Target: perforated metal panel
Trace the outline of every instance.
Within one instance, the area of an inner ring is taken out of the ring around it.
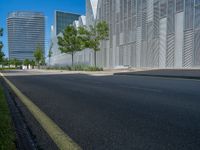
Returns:
[[[159,39],[153,39],[153,47],[152,45],[153,49],[152,62],[152,66],[150,67],[159,67]]]
[[[159,15],[159,1],[158,1],[154,3],[153,8],[154,12],[153,10],[153,38],[159,38],[159,22],[160,24],[159,20],[160,22]]]
[[[188,30],[184,32],[184,44],[183,59],[183,63],[184,67],[185,67],[187,68],[192,66],[192,60],[193,46],[194,34],[193,30]]]
[[[150,67],[152,66],[153,60],[153,22],[149,22],[147,26],[148,34],[147,35],[148,39],[147,48],[147,57],[148,55],[146,62],[147,60],[147,66]]]
[[[195,8],[195,29],[196,29],[200,28],[200,5],[196,5]]]
[[[147,0],[147,7],[146,5],[147,9],[147,22],[151,22],[153,19],[153,0]]]
[[[166,51],[167,35],[167,20],[168,19],[164,18],[160,20],[160,23],[159,30],[160,28],[159,33],[160,33],[159,36],[159,67],[161,68],[165,68],[166,66]]]
[[[159,67],[163,68],[168,67],[187,67],[198,66],[200,63],[200,51],[199,53],[200,45],[199,37],[200,21],[200,0],[101,0],[101,11],[97,11],[102,14],[100,14],[102,20],[106,19],[109,23],[110,27],[110,39],[108,42],[111,47],[105,47],[106,55],[104,61],[111,66],[120,65],[129,65],[137,67]],[[193,35],[193,31],[195,32],[195,36]]]
[[[193,62],[194,60],[194,66],[199,67],[200,65],[200,30],[196,30],[194,36],[194,49],[193,60],[194,58]]]
[[[167,34],[169,34],[174,33],[175,29],[175,0],[168,0],[168,10],[167,25],[168,28],[167,29]]]
[[[142,24],[142,0],[137,0],[137,27],[140,27]]]
[[[167,50],[166,53],[167,51],[166,57],[167,55],[166,61],[167,59],[166,63],[166,66],[169,67],[174,67],[174,62],[175,48],[175,38],[174,34],[169,34],[171,35],[167,35]]]
[[[132,43],[134,44],[131,44],[131,59],[130,62],[131,60],[131,65],[132,67],[136,67],[136,43]]]
[[[180,12],[183,11],[184,7],[184,0],[176,0],[176,12]]]
[[[163,18],[167,16],[167,0],[160,0],[160,17]]]
[[[137,27],[136,42],[136,63],[137,67],[140,67],[141,51],[141,46],[142,42],[141,44],[142,36],[142,31],[141,27]]]
[[[143,3],[142,17],[142,40],[145,41],[147,40],[147,13],[146,0],[145,3]]]
[[[184,23],[183,18],[184,20],[184,14],[185,13],[181,12],[176,14],[175,31],[175,67],[179,68],[183,67],[183,37],[184,33],[183,35],[184,28],[183,21]]]
[[[135,42],[136,40],[136,35],[137,31],[136,33],[137,25],[137,21],[136,16],[133,16],[132,19],[132,34],[133,32],[132,38],[132,42]]]
[[[122,66],[123,64],[123,56],[124,58],[123,53],[124,49],[123,51],[123,46],[120,46],[119,49],[119,65]]]
[[[132,16],[135,16],[137,13],[137,0],[132,0]]]
[[[140,59],[141,63],[140,61],[141,65],[141,66],[146,67],[147,67],[147,61],[146,63],[147,57],[147,41],[142,41],[141,55],[141,61]]]
[[[186,30],[194,28],[193,27],[193,23],[194,19],[193,21],[194,17],[194,0],[185,0],[185,28]]]

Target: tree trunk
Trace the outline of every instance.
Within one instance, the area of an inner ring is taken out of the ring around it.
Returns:
[[[74,53],[72,51],[72,67],[74,64]]]
[[[40,63],[38,61],[38,69],[40,69]]]
[[[96,66],[96,51],[94,51],[94,58],[95,68]]]
[[[52,57],[49,57],[49,67],[50,65],[50,58]]]

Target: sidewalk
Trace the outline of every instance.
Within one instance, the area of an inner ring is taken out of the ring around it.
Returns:
[[[60,70],[52,70],[38,69],[34,69],[30,71],[36,71],[41,73],[45,73],[60,74],[83,74],[97,76],[105,76],[114,75],[116,73],[121,73],[130,72],[130,70],[124,69],[106,69],[103,71],[76,71]],[[25,70],[28,71],[30,70]]]
[[[155,77],[174,78],[189,79],[193,79],[200,80],[200,69],[152,69],[144,68],[138,69],[133,68],[129,69],[106,69],[103,71],[76,71],[58,70],[48,70],[40,69],[42,70],[35,69],[30,71],[35,71],[40,73],[43,74],[84,74],[94,76],[105,76],[116,75],[120,75],[139,76],[144,76]],[[26,70],[29,71],[31,70]]]
[[[200,69],[156,69],[154,70],[138,71],[130,72],[118,73],[114,73],[114,75],[123,75],[140,76],[144,76],[157,77],[174,78],[191,79],[196,79],[200,80]]]

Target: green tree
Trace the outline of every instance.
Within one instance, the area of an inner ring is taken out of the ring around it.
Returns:
[[[29,68],[30,63],[29,59],[25,59],[23,62],[23,63],[27,68],[28,70]]]
[[[19,60],[17,60],[17,68],[20,67],[21,68],[23,64],[23,61]]]
[[[35,61],[33,59],[32,61],[31,59],[30,64],[32,67],[33,70],[35,66]]]
[[[72,59],[72,67],[74,64],[74,54],[78,51],[79,51],[83,50],[82,43],[82,39],[80,35],[79,34],[78,29],[73,26],[67,26],[64,31],[62,36],[59,36],[58,39],[59,50],[63,53],[66,53],[71,55]]]
[[[0,63],[2,64],[3,63],[3,59],[5,55],[2,50],[3,46],[3,44],[1,40],[0,42]],[[4,36],[3,35],[3,30],[4,29],[0,28],[0,37]]]
[[[10,65],[15,66],[15,60],[17,59],[10,59]]]
[[[104,21],[100,22],[99,22],[88,28],[83,27],[79,28],[79,31],[83,38],[84,43],[85,47],[84,45],[85,48],[89,48],[94,50],[94,58],[95,68],[96,66],[96,55],[97,51],[100,51],[100,42],[104,40],[108,40],[109,34],[109,29],[108,24]]]
[[[22,65],[22,61],[19,60],[15,58],[10,60],[10,64],[15,66],[15,68],[19,68],[17,67]]]
[[[0,62],[2,65],[3,61],[5,55],[1,49],[0,50]],[[1,46],[1,41],[0,44]]]
[[[49,62],[49,66],[50,64],[50,60],[52,56],[53,52],[52,53],[53,43],[51,40],[51,43],[48,54]]]
[[[39,69],[40,69],[40,64],[41,64],[43,59],[44,59],[43,51],[42,48],[38,46],[35,51],[34,54],[35,59]]]
[[[8,58],[4,58],[3,61],[2,65],[5,66],[9,66],[10,69],[10,67],[9,59]]]
[[[8,62],[7,62],[10,69],[11,62],[10,58],[9,60],[8,58]]]

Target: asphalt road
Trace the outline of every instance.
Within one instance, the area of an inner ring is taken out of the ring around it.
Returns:
[[[77,74],[66,74],[62,73],[54,74],[48,74],[36,72],[23,72],[14,71],[6,73],[8,79],[13,83],[51,118],[75,141],[85,150],[174,150],[200,150],[200,80],[195,80],[173,79],[136,76],[93,76]]]

